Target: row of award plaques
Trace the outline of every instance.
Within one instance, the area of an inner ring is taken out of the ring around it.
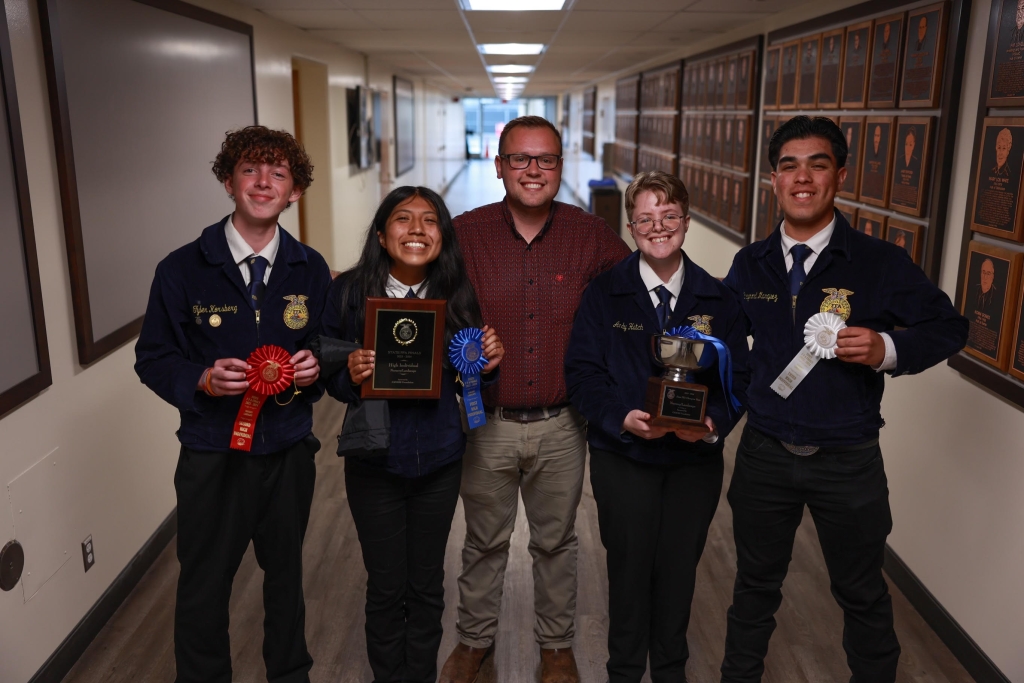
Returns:
[[[845,202],[836,201],[835,206],[853,228],[861,233],[893,243],[905,249],[915,264],[921,266],[923,255],[923,248],[927,226],[899,217],[891,216]],[[770,182],[761,180],[755,200],[754,240],[759,241],[767,238],[783,218]]]
[[[848,147],[846,180],[838,193],[840,197],[918,217],[924,216],[927,210],[935,118],[930,116],[842,116],[833,118],[846,136]],[[768,157],[768,142],[777,127],[789,119],[784,116],[765,116],[762,122],[763,133],[760,168],[761,175],[769,175],[772,171]],[[1022,128],[1019,150],[1024,155],[1024,128]]]
[[[961,313],[969,319],[970,327],[965,352],[1024,381],[1024,291],[1022,287],[1022,268],[1024,253],[973,239],[968,246],[966,269],[961,296]]]
[[[751,163],[750,144],[752,119],[752,115],[698,114],[684,116],[681,123],[679,151],[680,155],[701,162],[728,167],[743,173],[749,172]]]
[[[701,61],[688,62],[684,67],[683,76],[682,106],[684,110],[724,109],[729,110],[751,110],[753,106],[756,59],[756,51],[751,49]]]
[[[948,2],[941,2],[802,37],[766,49],[763,105],[765,109],[793,109],[936,108],[940,100],[949,7]]]
[[[749,189],[749,177],[718,168],[695,164],[681,160],[679,176],[689,193],[690,211],[711,220],[744,235],[748,229],[750,196]]]

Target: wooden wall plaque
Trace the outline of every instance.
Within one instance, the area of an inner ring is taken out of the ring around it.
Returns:
[[[869,20],[846,27],[846,31],[844,52],[841,106],[846,109],[853,109],[864,108],[867,97],[868,75],[868,64],[871,51],[873,22]]]
[[[799,109],[814,109],[817,105],[819,61],[821,37],[820,33],[800,39],[797,87],[797,103]]]
[[[899,103],[899,107],[914,107],[937,108],[940,99],[948,19],[948,3],[943,2],[912,10],[908,13]]]
[[[818,83],[818,106],[822,109],[834,109],[839,107],[841,91],[842,64],[845,29],[841,28],[823,33],[820,52]]]
[[[934,117],[897,117],[894,147],[894,166],[890,190],[889,207],[894,210],[914,216],[922,216],[925,210],[928,197],[930,174],[930,155]]]
[[[841,117],[839,125],[847,140],[848,148],[848,154],[846,166],[848,175],[839,190],[839,196],[853,200],[857,199],[857,190],[860,184],[862,166],[864,119],[863,115],[858,117]]]
[[[781,61],[781,47],[775,47],[767,50],[765,56],[765,71],[763,101],[763,108],[767,110],[773,110],[778,108],[779,100],[780,71]]]
[[[923,240],[924,227],[918,224],[890,217],[885,230],[885,240],[906,250],[914,263],[920,265],[921,244]]]
[[[1008,369],[1009,373],[1018,379],[1024,380],[1024,288],[1017,295],[1015,330],[1009,358]]]
[[[994,42],[990,34],[989,44],[995,43],[991,62],[988,69],[988,86],[987,106],[992,107],[1017,107],[1024,106],[1024,17],[1018,0],[993,0],[992,12],[999,12],[998,27]]]
[[[900,57],[905,14],[900,13],[874,20],[873,39],[869,73],[868,106],[874,108],[894,108],[898,95],[897,90],[899,77]]]
[[[965,352],[1004,371],[1008,368],[1010,348],[1015,331],[1013,327],[1016,311],[1016,297],[1020,284],[1021,266],[1024,254],[972,240],[969,245],[961,301],[960,312],[970,320],[970,330]]]
[[[1022,198],[1024,178],[1024,117],[988,117],[983,123],[978,161],[972,182],[971,230],[1017,241],[1024,241],[1024,202]]]
[[[857,220],[855,227],[857,231],[880,239],[884,238],[888,217],[883,214],[873,212],[866,209],[859,209],[856,216]]]
[[[779,109],[795,109],[797,100],[798,66],[798,56],[800,41],[795,40],[782,45],[780,72]]]
[[[859,201],[881,207],[887,206],[891,178],[893,145],[894,141],[893,130],[893,117],[874,117],[868,116],[866,121],[864,134],[865,138],[862,157],[862,168],[858,194]]]

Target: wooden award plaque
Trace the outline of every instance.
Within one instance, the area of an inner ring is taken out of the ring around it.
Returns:
[[[361,384],[361,398],[417,398],[436,399],[440,397],[446,306],[446,301],[411,298],[381,298],[369,297],[366,303],[366,318],[364,332],[364,347],[375,351],[374,373]]]

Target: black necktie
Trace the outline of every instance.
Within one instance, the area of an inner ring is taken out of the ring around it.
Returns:
[[[793,258],[793,265],[790,271],[790,286],[793,306],[795,309],[797,296],[806,278],[806,274],[803,263],[812,251],[809,247],[804,244],[796,244],[791,248],[790,253]]]
[[[669,321],[670,311],[669,305],[673,294],[664,286],[659,285],[653,289],[660,302],[656,307],[656,311],[658,318],[659,327],[661,331],[665,331]]]
[[[250,281],[248,286],[248,290],[250,295],[250,302],[254,310],[259,310],[265,290],[265,285],[264,281],[266,270],[269,264],[268,260],[260,255],[254,257],[250,257],[247,261],[250,271]]]
[[[415,291],[414,291],[412,287],[410,287],[404,298],[417,298],[417,295]]]

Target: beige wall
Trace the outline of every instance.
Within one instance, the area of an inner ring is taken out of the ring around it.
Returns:
[[[141,385],[134,373],[134,341],[84,369],[78,365],[39,20],[36,0],[4,0],[10,31],[42,285],[54,385],[0,420],[0,545],[27,528],[24,514],[11,506],[8,486],[32,479],[45,483],[35,504],[51,516],[33,547],[26,546],[29,566],[38,556],[39,544],[68,558],[33,594],[25,595],[23,583],[10,592],[0,592],[0,682],[19,683],[29,680],[97,600],[174,507],[173,475],[178,449],[174,434],[178,421],[176,411]],[[353,263],[380,195],[379,170],[357,171],[348,165],[345,87],[364,85],[390,92],[393,69],[279,23],[262,14],[224,0],[192,0],[197,4],[254,25],[258,111],[261,124],[293,131],[292,58],[308,59],[326,67],[329,140],[313,151],[320,191],[330,191],[328,217],[330,234],[317,238],[329,263],[338,270]],[[420,144],[426,145],[426,101],[446,102],[447,140],[461,138],[461,106],[422,79],[411,77],[416,87]],[[416,168],[400,180],[435,186],[454,172],[459,160],[446,157],[441,171],[428,171],[421,151]],[[96,565],[85,574],[78,544],[91,534],[95,542]],[[292,234],[298,234],[298,211],[293,207],[282,216],[282,223]],[[51,452],[44,467],[31,467]]]
[[[1024,632],[1024,591],[1020,587],[1020,569],[1024,564],[1024,501],[1024,415],[1021,410],[942,364],[920,375],[889,380],[881,409],[887,424],[881,433],[895,526],[888,543],[960,625],[1011,681],[1024,681],[1024,652],[1020,634]],[[957,277],[975,125],[991,0],[976,0],[972,9],[952,181],[949,193],[949,215],[939,285],[953,297]],[[694,219],[684,246],[689,255],[715,275],[725,275],[739,247]],[[772,30],[857,3],[822,1],[748,30],[714,38],[680,52],[678,58],[724,45],[757,32]],[[601,89],[611,88],[623,72],[599,84]]]

